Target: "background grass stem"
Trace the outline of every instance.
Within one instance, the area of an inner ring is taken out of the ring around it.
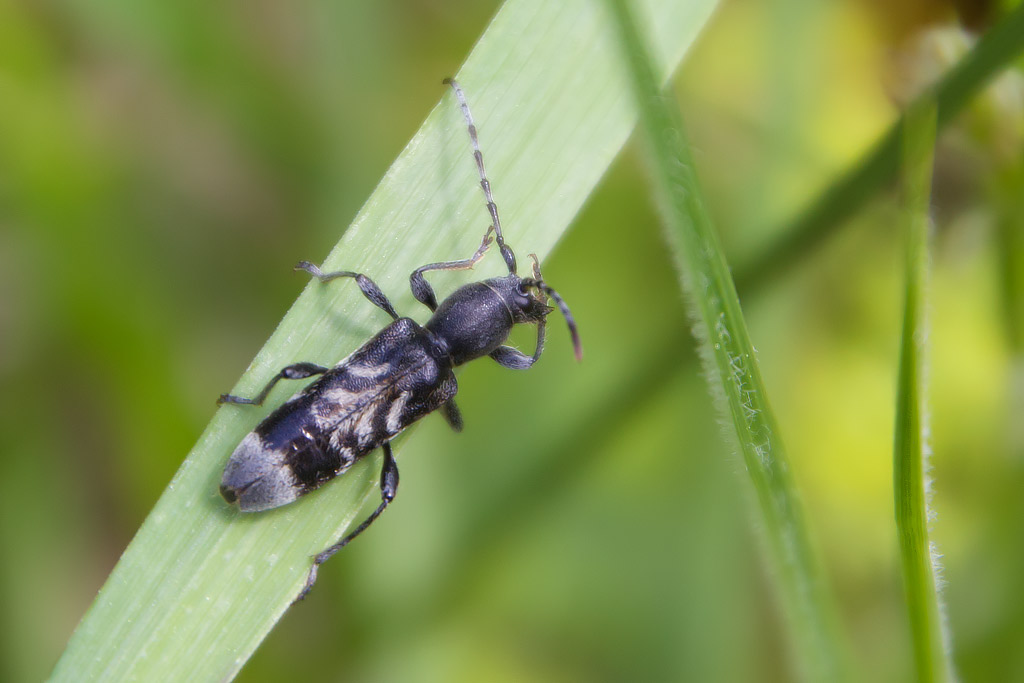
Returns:
[[[726,260],[702,197],[679,108],[672,97],[663,93],[641,32],[628,5],[621,0],[611,0],[640,113],[640,126],[650,161],[655,198],[661,210],[667,240],[673,253],[692,316],[711,391],[723,408],[727,431],[734,436],[758,501],[757,527],[763,530],[783,610],[792,628],[791,642],[798,666],[807,680],[837,680],[846,676],[845,656],[836,625],[832,598],[827,589],[810,539],[777,424],[770,405]]]
[[[929,344],[927,323],[930,213],[929,209],[936,128],[936,107],[926,100],[915,105],[904,118],[902,179],[903,197],[903,217],[906,245],[906,277],[903,327],[900,351],[895,438],[894,471],[895,512],[908,615],[910,623],[917,680],[927,683],[952,680],[948,638],[944,632],[943,614],[938,587],[938,556],[929,539],[929,525],[931,517],[927,458],[928,454],[928,424],[926,398],[926,354]]]

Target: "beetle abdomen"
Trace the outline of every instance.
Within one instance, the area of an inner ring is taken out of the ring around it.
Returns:
[[[457,388],[450,361],[431,334],[409,319],[399,319],[270,415],[245,438],[233,454],[225,470],[221,490],[227,500],[238,503],[242,511],[256,511],[281,506],[313,490],[347,470],[356,461],[406,428],[413,422],[440,407],[455,395]]]

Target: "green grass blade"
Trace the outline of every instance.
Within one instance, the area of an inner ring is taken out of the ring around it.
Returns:
[[[936,109],[933,103],[923,102],[908,112],[904,120],[902,181],[904,192],[903,218],[906,232],[906,287],[898,385],[894,463],[895,510],[907,604],[918,680],[923,682],[949,681],[952,675],[943,629],[942,614],[937,584],[938,559],[929,541],[928,523],[930,515],[926,475],[927,421],[925,398],[925,357],[928,340],[926,315],[927,299],[929,207],[936,127]]]
[[[609,0],[617,15],[622,45],[629,64],[652,168],[656,195],[692,313],[708,378],[726,413],[727,423],[733,428],[760,507],[759,527],[765,532],[771,564],[778,581],[781,602],[794,632],[792,640],[801,671],[810,680],[821,681],[842,678],[845,673],[845,655],[835,625],[832,597],[824,588],[821,570],[813,552],[781,439],[767,396],[724,255],[701,196],[679,109],[669,97],[663,95],[643,39],[624,0]]]
[[[881,188],[894,179],[900,165],[902,122],[897,120],[871,150],[804,210],[796,218],[788,228],[772,232],[782,236],[758,255],[754,261],[743,266],[737,273],[738,288],[745,293],[750,289],[749,282],[762,282],[783,271],[784,265],[792,260],[786,254],[811,251]],[[934,87],[919,98],[918,102],[933,101],[937,107],[937,125],[941,131],[990,80],[1024,51],[1024,3],[1019,5],[987,32],[978,42]]]
[[[237,672],[287,608],[304,581],[312,555],[339,537],[376,493],[377,459],[362,463],[340,481],[290,507],[248,516],[231,511],[218,497],[217,486],[226,457],[245,434],[295,387],[275,390],[264,409],[222,406],[129,546],[72,637],[53,674],[53,680],[227,680]],[[596,0],[569,0],[557,3],[511,0],[503,6],[458,75],[470,99],[509,243],[524,256],[531,251],[543,257],[555,244],[630,134],[637,118],[605,6]],[[422,263],[470,256],[478,243],[487,222],[463,119],[437,74],[440,102],[379,184],[324,266],[366,272],[390,295],[398,311],[423,313],[408,291],[408,273]],[[349,353],[388,320],[348,282],[308,285],[232,392],[252,396],[280,367],[297,360],[334,361]],[[714,1],[647,0],[643,9],[658,29],[657,52],[660,73],[671,73],[710,15]],[[500,260],[493,253],[478,267],[476,277],[501,273]],[[439,274],[433,281],[441,293],[447,291],[463,274]]]

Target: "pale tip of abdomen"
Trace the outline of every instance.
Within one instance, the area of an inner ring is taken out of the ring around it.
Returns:
[[[242,442],[232,455],[225,469],[220,487],[221,494],[228,503],[237,503],[242,512],[253,512],[270,509],[292,502],[301,495],[302,489],[297,483],[280,451],[267,448],[256,433],[251,433]]]

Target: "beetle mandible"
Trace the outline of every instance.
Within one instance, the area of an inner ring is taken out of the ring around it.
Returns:
[[[400,475],[389,442],[413,422],[438,409],[456,432],[462,429],[462,420],[454,399],[458,387],[453,368],[486,355],[508,369],[528,369],[540,358],[544,346],[548,296],[554,301],[567,322],[577,360],[582,358],[582,348],[574,319],[564,300],[544,281],[534,254],[533,277],[518,277],[514,250],[505,243],[497,209],[486,173],[474,121],[462,89],[454,79],[444,79],[454,92],[466,123],[491,223],[477,251],[468,259],[427,264],[416,269],[409,278],[413,295],[434,313],[424,326],[399,315],[381,289],[364,274],[346,271],[323,273],[317,265],[304,261],[295,266],[325,283],[337,278],[353,278],[368,300],[389,314],[394,321],[356,351],[330,369],[310,362],[293,363],[279,371],[253,399],[223,394],[217,403],[260,405],[279,380],[321,377],[274,411],[240,442],[225,466],[220,490],[224,498],[247,512],[266,510],[287,504],[345,472],[353,463],[379,447],[384,452],[380,483],[381,503],[359,526],[315,557],[298,601],[314,586],[319,566],[369,527],[395,497]],[[424,274],[436,270],[462,270],[474,267],[495,241],[509,272],[504,276],[464,285],[439,304]],[[532,356],[504,344],[514,324],[536,323],[538,336]]]

